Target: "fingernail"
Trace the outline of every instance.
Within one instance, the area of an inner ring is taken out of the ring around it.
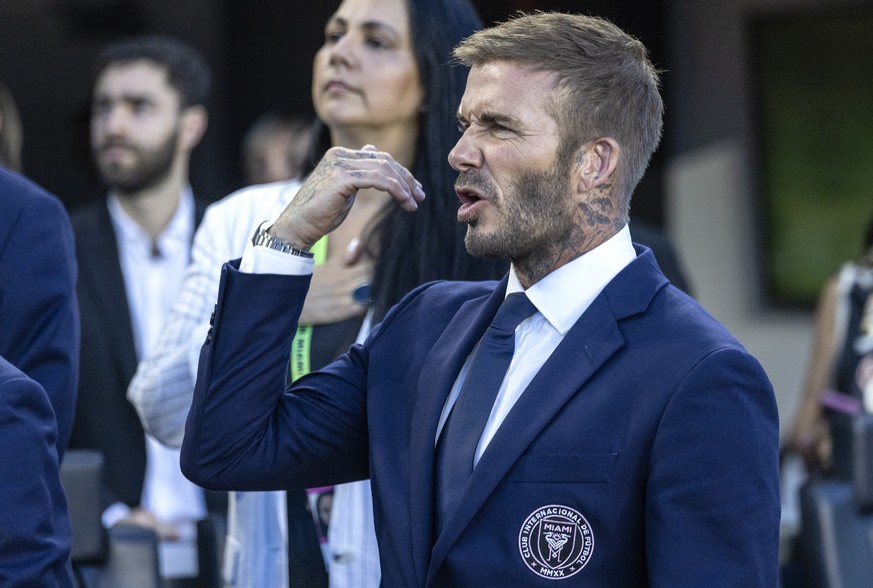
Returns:
[[[359,239],[357,238],[353,238],[349,243],[347,247],[347,253],[353,253],[357,250],[359,243]]]

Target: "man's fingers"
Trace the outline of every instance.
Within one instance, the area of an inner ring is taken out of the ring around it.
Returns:
[[[359,189],[373,188],[387,193],[406,211],[415,211],[425,195],[421,185],[407,169],[387,154],[368,144],[364,149],[354,150],[338,147],[329,149],[322,160],[305,181],[295,197],[270,229],[272,234],[299,247],[308,248],[324,235],[335,229],[346,217]]]
[[[379,151],[373,145],[367,145],[359,151],[344,150],[337,153],[338,157],[344,160],[342,165],[358,178],[363,178],[367,176],[357,173],[365,170],[375,172],[370,175],[371,185],[356,185],[356,188],[376,188],[387,192],[392,195],[403,208],[412,211],[416,210],[419,203],[424,200],[425,196],[422,185],[409,170],[397,162],[387,153]],[[383,184],[379,178],[380,174],[386,178],[393,178],[396,182],[397,189],[392,189],[391,184]]]

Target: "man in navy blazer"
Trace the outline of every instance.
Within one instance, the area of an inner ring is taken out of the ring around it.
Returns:
[[[58,455],[62,457],[72,431],[78,382],[80,333],[79,312],[75,290],[77,270],[70,220],[60,200],[23,176],[0,167],[0,296],[0,355],[39,383],[48,395],[57,420],[58,432],[56,438]]]
[[[377,187],[409,212],[426,203],[419,184],[406,169],[375,147],[330,150],[274,225],[259,228],[242,260],[225,266],[211,330],[203,349],[182,452],[183,472],[205,487],[247,490],[312,486],[371,478],[384,586],[776,586],[778,559],[778,421],[773,390],[761,366],[720,324],[664,277],[648,248],[633,245],[627,220],[631,194],[659,140],[663,108],[656,73],[641,43],[600,18],[541,13],[519,17],[468,37],[454,52],[458,61],[472,68],[458,113],[462,134],[448,161],[458,173],[459,220],[469,225],[465,244],[471,254],[512,259],[511,273],[499,283],[439,282],[418,287],[393,308],[367,339],[324,369],[285,387],[283,380],[290,341],[309,284],[309,246],[343,221],[358,188]],[[505,298],[526,295],[537,310],[514,331],[514,354],[482,427],[467,427],[476,445],[466,479],[447,485],[444,445],[456,433],[454,408],[485,390],[464,386],[476,374],[479,342]]]
[[[72,540],[70,522],[65,495],[60,481],[58,452],[56,448],[57,426],[53,409],[44,388],[0,355],[0,481],[0,586],[15,586],[73,587],[70,557]]]

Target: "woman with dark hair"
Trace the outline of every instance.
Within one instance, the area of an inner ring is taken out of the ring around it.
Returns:
[[[372,323],[381,319],[389,307],[415,286],[436,279],[494,279],[504,274],[509,264],[469,257],[463,246],[464,229],[457,221],[457,202],[453,187],[455,176],[445,159],[459,136],[455,113],[465,86],[465,69],[449,64],[452,47],[482,26],[469,0],[344,0],[325,26],[325,42],[314,58],[312,96],[319,119],[310,164],[310,172],[330,146],[358,149],[371,144],[413,171],[428,196],[414,215],[398,209],[386,193],[373,189],[360,190],[346,221],[312,249],[317,260],[309,293],[290,353],[289,375],[294,378],[327,364],[356,340],[364,337]],[[148,431],[165,444],[180,446],[193,393],[197,355],[207,330],[224,260],[240,257],[262,222],[274,220],[297,193],[299,181],[245,188],[209,208],[194,241],[192,260],[182,292],[155,353],[142,362],[128,392]],[[305,573],[313,558],[298,549],[315,541],[312,522],[301,492],[289,491],[286,499],[278,493],[237,493],[231,500],[224,580],[232,586],[283,586],[281,579],[286,573],[291,585],[314,586],[323,581]],[[378,586],[379,569],[367,482],[336,487],[330,519],[330,582],[332,586]],[[276,516],[287,507],[287,517]]]
[[[414,153],[405,157],[373,141],[376,147],[390,153],[399,161],[409,163],[409,168],[422,184],[426,194],[434,194],[415,214],[409,214],[397,206],[386,206],[378,213],[365,246],[369,253],[378,253],[372,285],[374,316],[378,319],[410,289],[427,281],[451,277],[457,279],[481,278],[483,270],[488,275],[498,275],[506,269],[506,265],[468,256],[463,241],[466,227],[456,221],[457,202],[453,196],[455,175],[446,164],[446,156],[458,137],[456,110],[465,87],[466,69],[449,63],[450,52],[459,41],[482,26],[473,6],[466,0],[445,0],[437,2],[422,0],[407,0],[412,49],[423,93],[414,130],[409,137],[409,146],[414,145]],[[328,148],[335,145],[353,148],[361,148],[367,142],[337,140],[335,131],[321,115],[315,131],[316,138],[308,172],[312,170]],[[313,83],[313,100],[318,112],[318,70]],[[329,40],[319,53],[329,59]]]

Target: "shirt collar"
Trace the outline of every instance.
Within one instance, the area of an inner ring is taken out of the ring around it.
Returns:
[[[636,257],[628,226],[626,224],[619,232],[598,246],[549,274],[528,289],[526,293],[538,310],[561,335],[564,336],[610,281]],[[524,291],[513,266],[510,270],[506,294]]]
[[[163,243],[180,241],[188,243],[193,227],[193,215],[194,203],[193,192],[190,185],[185,185],[181,191],[179,203],[173,215],[167,225],[157,238],[157,244],[159,249]],[[132,244],[139,243],[151,250],[152,246],[151,239],[145,230],[130,217],[121,204],[118,195],[110,192],[107,203],[110,216],[120,241]]]

